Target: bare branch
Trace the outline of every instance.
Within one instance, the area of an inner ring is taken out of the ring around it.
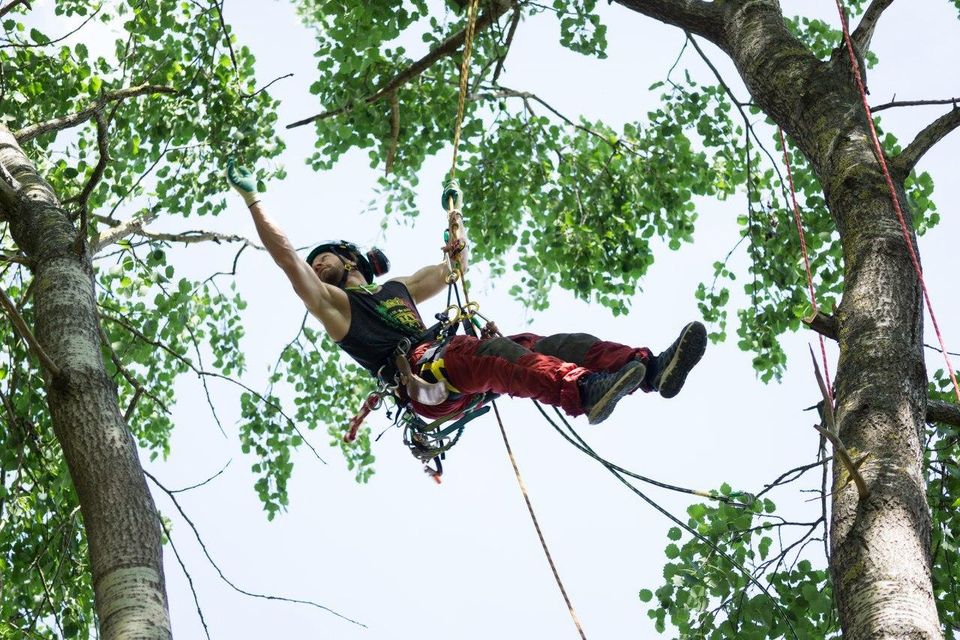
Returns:
[[[198,367],[189,359],[162,342],[150,339],[124,319],[101,313],[101,317],[115,323],[124,328],[143,342],[167,352],[173,358],[183,364],[199,377],[209,377],[223,380],[237,386],[246,391],[262,402],[276,411],[302,440],[317,460],[326,465],[326,463],[296,424],[294,420],[280,406],[250,387],[235,379],[219,373],[208,371]]]
[[[141,228],[133,233],[151,239],[177,243],[192,244],[203,242],[211,242],[218,243],[222,242],[233,243],[239,243],[260,250],[264,250],[263,246],[242,236],[199,230],[192,230],[179,233],[169,233],[155,232]]]
[[[387,152],[385,174],[389,175],[391,173],[398,148],[400,128],[400,107],[397,93],[393,92],[390,97],[391,114],[390,118],[391,130],[391,135],[390,146]]]
[[[70,37],[78,32],[97,16],[103,7],[103,2],[77,27],[65,34],[57,38],[42,42],[29,43],[27,42],[7,40],[8,44],[4,45],[0,45],[0,49],[7,48],[13,48],[26,49],[43,47],[58,43]]]
[[[871,108],[871,112],[874,113],[891,108],[918,106],[947,105],[953,105],[955,108],[960,101],[960,97],[953,97],[955,98],[926,100],[898,101],[894,100]]]
[[[179,489],[169,490],[171,494],[187,492],[206,485],[224,473],[231,463],[232,459],[226,462],[221,469],[207,479],[193,485]]]
[[[0,286],[0,305],[21,337],[38,358],[44,368],[55,378],[59,376],[61,371],[59,367],[55,364],[36,339],[29,328],[26,322],[17,310],[16,307],[3,288]]]
[[[148,478],[170,498],[176,508],[193,532],[205,556],[216,571],[223,582],[237,592],[250,597],[307,605],[326,611],[342,619],[362,627],[367,628],[364,624],[349,618],[323,605],[310,601],[267,595],[252,592],[242,589],[228,579],[219,566],[213,559],[201,537],[197,528],[193,521],[188,517],[172,492],[164,487],[152,474],[144,469],[144,474]]]
[[[158,217],[158,213],[154,211],[149,211],[146,215],[140,218],[132,218],[105,231],[97,236],[91,243],[90,252],[92,257],[97,255],[102,249],[115,243],[131,235],[139,233],[145,225],[153,221]]]
[[[888,8],[893,2],[893,0],[873,0],[865,12],[860,22],[852,34],[851,39],[858,50],[862,53],[868,50],[871,40],[880,17],[884,10]]]
[[[394,92],[411,80],[419,76],[440,60],[455,53],[465,43],[466,29],[464,29],[449,37],[426,55],[390,79],[379,89],[360,101],[368,104],[372,104],[390,96]],[[510,8],[514,6],[515,2],[504,2],[495,4],[493,9],[478,17],[474,28],[478,32],[486,28],[503,15]],[[323,112],[287,125],[287,129],[298,127],[345,113],[351,109],[351,105],[346,105]]]
[[[172,533],[158,511],[157,515],[161,526],[170,544],[172,550],[188,582],[189,587],[191,591],[198,615],[204,630],[207,640],[210,640],[209,630],[201,607],[199,601],[192,577],[180,555],[173,540]]]
[[[923,155],[942,139],[960,125],[960,106],[955,104],[953,109],[939,118],[922,130],[910,144],[897,156],[891,161],[895,169],[902,177],[909,174]]]
[[[942,423],[956,426],[960,426],[960,406],[954,403],[936,400],[929,400],[927,405],[926,420],[929,423]]]
[[[95,117],[97,113],[101,113],[107,104],[145,95],[162,94],[177,94],[178,90],[169,86],[144,84],[103,94],[94,104],[82,110],[70,115],[25,127],[15,132],[14,137],[22,144],[48,132],[59,131],[74,127]]]
[[[20,5],[24,5],[28,9],[32,9],[30,2],[33,0],[13,0],[1,8],[0,9],[0,18],[1,18]]]
[[[726,36],[720,6],[726,3],[692,0],[616,0],[617,3],[637,12],[671,25],[677,26],[684,30],[700,35],[722,47]]]

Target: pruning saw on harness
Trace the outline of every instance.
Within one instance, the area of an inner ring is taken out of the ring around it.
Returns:
[[[324,242],[315,247],[304,261],[276,222],[267,215],[251,173],[228,162],[227,180],[244,198],[266,250],[289,279],[293,289],[339,347],[378,380],[377,390],[366,399],[351,424],[347,437],[354,436],[364,417],[389,398],[397,400],[407,446],[422,461],[434,460],[437,466],[429,471],[439,479],[441,455],[458,440],[466,421],[486,410],[485,401],[500,394],[529,398],[558,407],[571,416],[586,415],[590,424],[597,424],[608,418],[620,400],[639,389],[669,398],[676,395],[706,348],[706,330],[700,322],[688,323],[669,347],[655,356],[650,349],[605,341],[587,333],[567,333],[543,336],[529,332],[502,337],[491,321],[481,325],[478,304],[461,295],[457,282],[467,269],[469,253],[462,215],[462,193],[454,180],[445,187],[442,199],[448,218],[448,235],[442,262],[421,268],[410,276],[395,277],[378,284],[374,279],[387,273],[390,265],[384,253],[375,248],[365,252],[349,241]],[[425,324],[417,306],[447,289],[447,306],[430,327]],[[467,330],[457,334],[459,324]]]

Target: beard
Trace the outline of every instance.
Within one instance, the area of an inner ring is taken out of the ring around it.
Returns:
[[[345,273],[343,265],[331,265],[321,270],[322,271],[318,275],[322,282],[335,286],[339,286],[342,279]]]

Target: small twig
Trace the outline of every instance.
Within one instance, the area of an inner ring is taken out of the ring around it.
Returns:
[[[209,630],[199,602],[198,595],[196,591],[192,577],[180,555],[173,541],[172,534],[158,511],[157,516],[162,528],[170,544],[172,550],[188,582],[197,611],[207,639],[210,640]]]
[[[960,101],[960,97],[953,98],[926,100],[900,101],[893,101],[870,108],[873,114],[883,110],[891,108],[917,106],[944,105],[952,105],[956,106]]]
[[[291,72],[273,79],[262,87],[256,90],[247,97],[251,98],[266,90],[275,83],[287,78],[293,77],[294,73]]]
[[[165,487],[148,471],[144,470],[144,474],[148,478],[170,498],[177,510],[191,529],[201,547],[203,553],[218,574],[221,580],[237,592],[250,597],[307,605],[326,611],[344,620],[362,627],[367,628],[364,624],[347,617],[327,607],[311,601],[288,598],[261,594],[248,591],[239,587],[227,578],[219,566],[213,559],[201,537],[195,524],[186,514],[173,493]]]
[[[9,43],[5,45],[0,45],[0,49],[7,48],[16,48],[25,49],[43,47],[58,43],[68,38],[78,32],[97,16],[103,7],[102,2],[81,24],[71,31],[58,38],[49,40],[43,43],[36,43],[16,42],[8,41]]]
[[[289,415],[281,407],[250,387],[237,380],[225,375],[200,369],[191,361],[164,343],[150,339],[141,332],[124,320],[102,313],[103,318],[124,327],[139,339],[145,343],[161,349],[186,366],[199,377],[213,377],[233,384],[250,393],[276,411],[291,427],[313,454],[315,458],[324,464],[326,463]]]
[[[227,461],[221,469],[207,479],[193,485],[179,489],[169,490],[173,494],[187,492],[204,486],[212,481],[224,473],[231,463],[232,459]]]
[[[391,111],[390,115],[391,135],[390,145],[387,152],[386,161],[385,174],[389,175],[392,170],[399,142],[400,124],[400,107],[397,93],[395,90],[390,97],[390,103]]]
[[[17,310],[16,307],[3,288],[0,286],[0,305],[21,337],[38,358],[45,369],[55,378],[60,376],[61,370],[44,350],[36,339],[23,318]]]

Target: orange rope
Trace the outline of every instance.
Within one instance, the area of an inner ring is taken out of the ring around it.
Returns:
[[[521,475],[506,434],[505,430],[496,402],[492,401],[492,405],[497,418],[502,437],[528,510],[532,520],[544,552],[572,619],[582,640],[586,640],[585,634],[561,579],[546,542],[534,511]]]
[[[453,147],[453,156],[450,174],[451,178],[455,178],[459,144],[461,136],[462,121],[465,109],[465,103],[468,86],[469,67],[478,10],[479,0],[472,0],[468,8],[467,25],[465,31],[464,49],[460,72],[460,79],[458,105],[455,127]]]

